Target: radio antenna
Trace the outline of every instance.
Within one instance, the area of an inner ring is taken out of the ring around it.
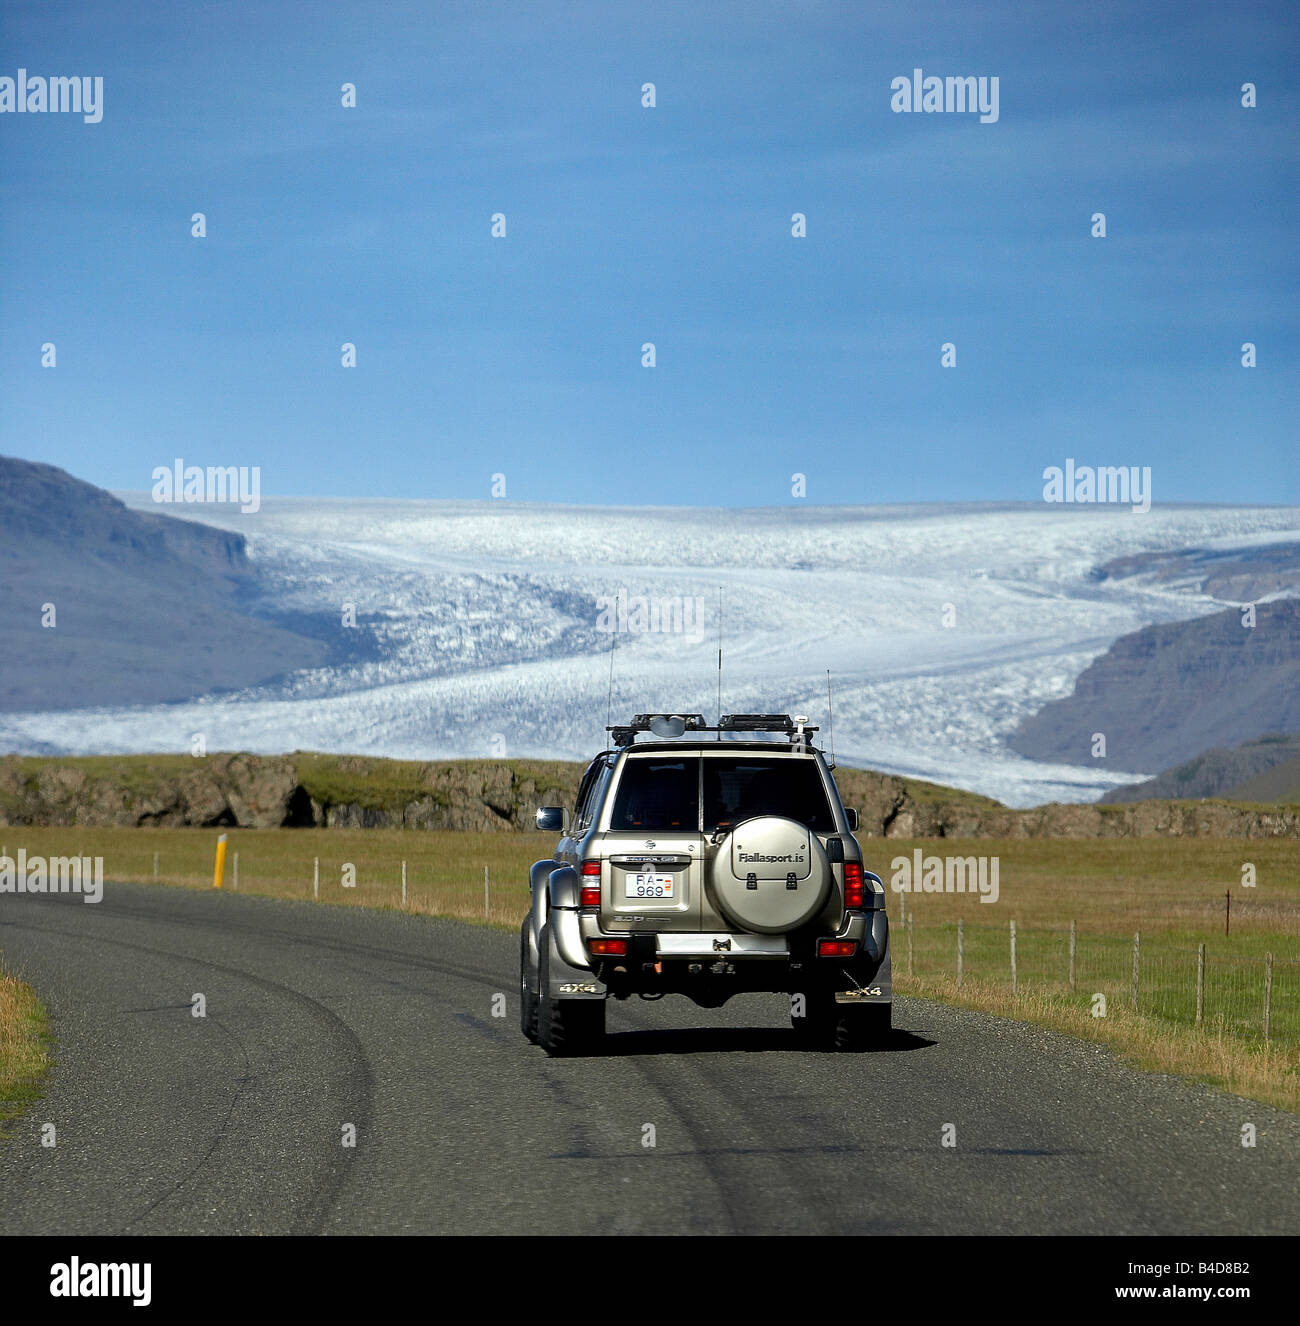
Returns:
[[[835,769],[835,762],[833,732],[833,715],[831,689],[831,674],[828,668],[827,673],[828,705],[828,733],[830,749],[830,768]]]
[[[722,587],[718,586],[718,654],[717,677],[717,711],[719,725],[721,721],[722,660],[723,620],[723,606]],[[722,737],[719,732],[718,739]]]
[[[614,657],[617,638],[616,634],[612,637],[609,670],[609,678],[607,704],[607,731],[612,722],[612,691],[614,664]]]

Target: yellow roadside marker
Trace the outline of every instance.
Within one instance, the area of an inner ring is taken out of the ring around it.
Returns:
[[[225,859],[227,847],[227,834],[221,834],[218,838],[215,861],[213,887],[218,890],[222,888]]]

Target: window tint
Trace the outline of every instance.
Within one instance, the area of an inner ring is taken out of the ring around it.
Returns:
[[[699,758],[664,759],[648,757],[628,759],[625,764],[612,812],[610,827],[615,830],[633,829],[660,832],[672,829],[694,831],[698,825],[698,790]]]
[[[706,832],[731,827],[744,820],[761,815],[776,815],[796,820],[816,832],[834,832],[835,826],[825,790],[816,764],[812,760],[792,759],[766,759],[761,756],[744,757],[709,757],[704,760],[704,828]]]

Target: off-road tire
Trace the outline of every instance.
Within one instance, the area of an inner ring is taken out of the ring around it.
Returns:
[[[530,987],[528,982],[529,936],[529,918],[526,917],[521,928],[520,959],[520,1021],[522,1034],[532,1043],[537,1043],[539,1031],[539,1001],[537,992]]]
[[[570,1057],[589,1054],[597,1050],[605,1037],[605,999],[558,999],[550,997],[549,960],[551,940],[549,923],[543,926],[539,939],[539,1006],[537,1042],[550,1057]]]
[[[857,1005],[836,1003],[832,992],[816,991],[806,995],[805,1015],[801,1017],[791,1016],[791,1026],[800,1045],[805,1048],[831,1051],[856,1052],[876,1047],[889,1040],[892,1021],[892,1004],[869,1004]]]
[[[892,1027],[892,1004],[864,1004],[860,1006],[838,1005],[838,1016],[835,1023],[833,1046],[835,1050],[853,1052],[876,1048],[888,1041]]]

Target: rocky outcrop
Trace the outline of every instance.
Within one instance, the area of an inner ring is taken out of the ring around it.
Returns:
[[[1220,801],[1147,801],[1126,805],[1054,804],[1016,811],[987,798],[879,773],[839,768],[835,773],[845,804],[859,808],[862,837],[909,838],[1017,838],[1226,837],[1253,838],[1300,837],[1300,806],[1259,807]]]
[[[216,754],[203,759],[169,758],[58,760],[11,756],[0,759],[0,825],[146,826],[211,826],[274,827],[294,822],[293,812],[300,783],[292,757],[265,757],[242,754]]]
[[[322,827],[502,832],[530,830],[538,805],[573,805],[582,765],[540,761],[451,761],[426,763],[310,754],[270,757],[242,754],[214,754],[199,760],[183,756],[48,758],[11,756],[0,758],[0,825]],[[916,838],[1300,837],[1300,807],[1269,808],[1218,801],[1149,801],[1120,805],[1048,805],[1018,812],[985,797],[871,771],[842,768],[835,771],[845,803],[859,809],[862,838]]]
[[[581,766],[547,762],[455,761],[422,764],[363,758],[308,755],[273,757],[238,754],[214,754],[198,759],[181,756],[52,758],[8,756],[0,759],[0,825],[321,827],[437,829],[491,831],[531,828],[536,805],[572,803],[581,773]]]

